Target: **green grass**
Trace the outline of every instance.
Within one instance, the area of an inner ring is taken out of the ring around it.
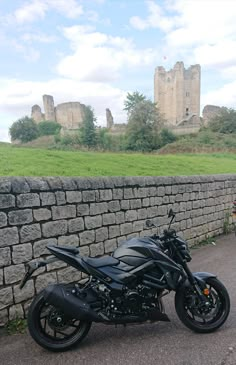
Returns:
[[[168,155],[146,154],[110,153],[64,151],[30,148],[17,147],[9,144],[0,144],[0,175],[3,176],[158,176],[208,174],[236,173],[236,155],[228,153],[220,154],[216,153],[212,154],[188,154]]]

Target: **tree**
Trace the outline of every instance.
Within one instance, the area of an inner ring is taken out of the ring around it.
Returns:
[[[19,119],[13,123],[9,130],[10,135],[12,140],[19,140],[24,143],[28,142],[35,139],[39,136],[39,132],[38,127],[34,120],[33,119],[28,117],[29,116],[26,116]]]
[[[156,106],[156,104],[149,100],[143,100],[136,105],[132,110],[129,117],[127,128],[127,149],[131,150],[142,151],[150,151],[159,147],[159,138],[158,134],[163,124],[163,120]]]
[[[209,123],[209,127],[213,132],[217,132],[227,134],[236,133],[236,110],[235,110],[231,108],[222,107],[221,110],[220,114],[214,117]]]
[[[83,121],[80,131],[80,135],[81,143],[86,146],[90,148],[95,146],[97,141],[96,140],[96,129],[95,125],[96,119],[94,116],[94,112],[91,106],[87,106],[86,105],[84,114]]]
[[[49,135],[55,135],[59,133],[61,129],[61,125],[58,123],[54,121],[43,121],[38,124],[38,127],[40,136]]]
[[[136,106],[138,104],[143,101],[147,100],[145,96],[137,91],[136,91],[131,94],[129,92],[126,97],[126,99],[124,103],[125,106],[124,111],[125,109],[128,113],[128,117],[129,116]]]

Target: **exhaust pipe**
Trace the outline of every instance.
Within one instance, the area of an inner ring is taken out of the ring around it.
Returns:
[[[76,296],[76,295],[72,294],[71,289],[69,291],[66,286],[59,284],[54,284],[48,286],[44,291],[44,299],[50,304],[56,307],[61,309],[68,317],[91,322],[91,321],[98,322],[102,322],[102,318],[100,318],[96,312],[91,309],[90,305]]]

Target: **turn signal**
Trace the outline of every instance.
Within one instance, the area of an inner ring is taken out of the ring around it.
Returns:
[[[210,293],[209,289],[207,288],[206,287],[203,291],[204,295],[208,296]]]

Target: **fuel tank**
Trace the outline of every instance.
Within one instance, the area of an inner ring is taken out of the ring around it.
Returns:
[[[118,259],[128,264],[132,264],[135,266],[140,265],[147,260],[154,259],[159,259],[162,254],[159,243],[155,240],[150,237],[141,237],[139,238],[132,238],[122,243],[113,253],[113,257]]]

